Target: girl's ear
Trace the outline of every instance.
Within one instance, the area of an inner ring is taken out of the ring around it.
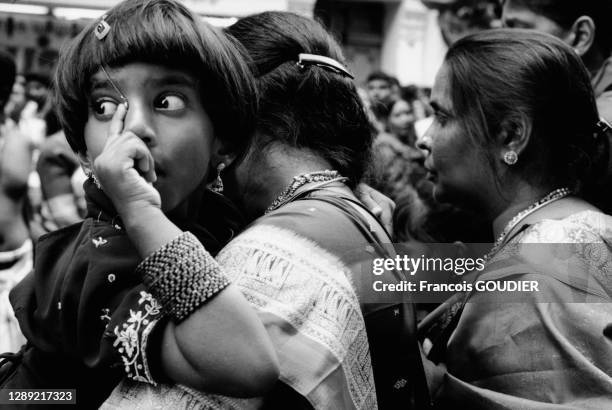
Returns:
[[[211,159],[211,163],[212,167],[216,169],[220,163],[224,163],[226,168],[234,162],[237,157],[237,153],[233,149],[229,147],[227,143],[221,141],[220,139],[216,138],[213,143]]]
[[[86,175],[88,176],[92,174],[93,172],[93,165],[91,160],[87,154],[79,152],[80,153],[77,153],[78,157],[81,167]]]

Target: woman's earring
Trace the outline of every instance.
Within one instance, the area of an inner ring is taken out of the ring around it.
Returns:
[[[511,150],[507,152],[504,155],[503,159],[506,164],[511,166],[512,165],[516,164],[518,160],[518,155],[515,151]]]
[[[212,185],[211,190],[222,195],[224,187],[223,182],[221,177],[221,173],[225,168],[226,167],[225,163],[222,162],[218,164],[217,169],[217,175],[216,179]]]

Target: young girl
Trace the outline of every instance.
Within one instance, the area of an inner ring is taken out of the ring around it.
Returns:
[[[85,186],[89,212],[85,221],[42,237],[36,248],[35,270],[10,295],[21,327],[29,342],[22,352],[20,365],[1,368],[2,388],[51,388],[76,389],[77,404],[87,408],[99,405],[123,376],[152,381],[160,376],[207,391],[243,396],[261,395],[277,378],[276,359],[263,326],[241,295],[228,282],[207,250],[214,254],[233,233],[232,211],[220,196],[202,189],[216,176],[214,170],[228,166],[246,145],[254,124],[255,92],[239,51],[225,36],[205,25],[178,2],[170,0],[132,0],[118,4],[100,20],[84,30],[61,54],[56,77],[57,107],[68,140],[90,177]],[[107,197],[105,186],[100,186],[92,169],[101,153],[112,156],[113,149],[131,151],[144,147],[150,155],[137,158],[130,171],[108,183],[129,186],[130,202]],[[152,197],[160,205],[152,216],[158,235],[141,236],[131,225],[130,212],[138,212],[139,200]],[[144,350],[158,346],[162,360],[147,363]],[[115,209],[112,202],[136,205],[128,209]],[[208,209],[210,217],[196,217],[195,210]],[[142,310],[129,310],[135,305]]]

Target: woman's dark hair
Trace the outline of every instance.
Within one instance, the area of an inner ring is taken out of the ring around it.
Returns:
[[[15,63],[12,57],[8,54],[4,52],[0,52],[0,108],[3,109],[8,100],[12,90],[16,75],[16,68]]]
[[[608,0],[576,0],[572,1],[564,0],[512,0],[513,4],[531,11],[536,14],[547,18],[553,21],[566,30],[570,29],[578,18],[582,16],[587,16],[591,18],[595,24],[596,29],[595,34],[595,44],[599,46],[603,53],[607,55],[612,48],[612,27],[610,24],[610,16],[612,12],[612,3]]]
[[[211,119],[216,136],[231,144],[238,154],[245,148],[253,133],[257,106],[256,90],[251,71],[246,62],[247,57],[235,40],[204,22],[176,0],[127,0],[120,3],[107,12],[104,19],[110,26],[110,31],[101,41],[93,34],[98,20],[85,28],[60,54],[55,77],[55,98],[58,115],[72,149],[83,154],[86,150],[83,133],[88,114],[91,76],[100,70],[100,66],[116,67],[135,62],[158,64],[169,68],[187,71],[199,79],[199,92],[204,109]]]
[[[609,148],[607,138],[597,131],[598,113],[588,72],[578,56],[569,46],[553,36],[529,30],[501,29],[484,31],[461,39],[450,48],[445,59],[445,66],[448,70],[454,114],[483,150],[503,131],[520,133],[521,119],[529,118],[532,128],[529,143],[514,168],[533,182],[547,186],[569,186],[585,196],[594,181],[603,174]],[[495,170],[495,158],[487,157]]]
[[[255,143],[259,149],[268,144],[279,143],[294,147],[310,149],[324,158],[354,185],[359,182],[369,162],[372,136],[365,110],[353,82],[345,76],[314,65],[301,68],[296,64],[300,53],[316,54],[344,62],[340,47],[328,32],[314,20],[287,12],[265,12],[241,19],[226,30],[246,48],[253,61],[260,99]]]

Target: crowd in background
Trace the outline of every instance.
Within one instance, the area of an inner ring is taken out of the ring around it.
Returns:
[[[2,107],[0,135],[0,352],[17,352],[26,341],[20,331],[9,300],[9,291],[34,269],[34,244],[40,236],[82,221],[86,214],[87,205],[83,184],[87,179],[94,180],[81,167],[83,158],[71,148],[55,111],[57,99],[52,98],[52,81],[50,75],[38,73],[17,73],[12,58],[3,52],[0,56],[0,106]],[[439,74],[437,90],[413,85],[403,85],[392,75],[379,70],[370,74],[357,90],[372,138],[370,162],[358,172],[361,182],[385,195],[395,203],[390,241],[402,243],[494,243],[500,229],[491,229],[491,222],[486,213],[453,199],[452,193],[448,195],[448,201],[441,201],[431,181],[431,170],[426,161],[432,150],[431,133],[442,134],[440,122],[440,84],[450,80]],[[448,71],[452,65],[453,76],[468,64],[462,59],[463,65],[455,62],[461,59],[460,53],[475,55],[477,51],[469,50],[469,46],[480,45],[500,58],[508,56],[494,47],[505,42],[502,37],[472,37],[473,43],[461,43],[461,38],[468,34],[483,32],[502,25],[508,28],[525,28],[548,32],[566,43],[580,59],[568,59],[563,63],[572,68],[572,75],[583,74],[580,60],[588,70],[592,89],[580,88],[573,96],[588,101],[594,95],[599,116],[603,120],[612,121],[612,84],[611,65],[612,37],[606,19],[612,19],[612,10],[596,0],[576,2],[509,0],[504,2],[490,1],[457,1],[425,0],[425,5],[439,10],[439,19],[444,39],[450,45],[460,42],[455,55],[451,53],[444,65]],[[511,179],[517,186],[523,182],[522,173],[549,176],[545,173],[552,169],[550,180],[534,182],[526,176],[530,183],[525,190],[534,186],[556,187],[555,183],[548,183],[557,177],[571,179],[582,196],[591,204],[586,212],[601,212],[603,218],[612,211],[612,157],[609,152],[612,133],[605,121],[594,121],[592,134],[596,134],[593,140],[598,140],[600,133],[608,141],[597,146],[583,145],[576,141],[559,138],[557,158],[541,156],[551,163],[539,164],[537,155],[528,151],[521,160],[535,164],[532,169],[520,169],[521,178]],[[489,95],[479,94],[466,86],[465,91],[474,93],[474,100],[484,101],[479,118],[474,120],[474,124],[482,121],[493,127],[493,117],[511,110],[507,103]],[[593,364],[585,360],[584,365],[600,392],[612,393],[612,380],[608,368],[599,373],[589,367]],[[464,399],[481,393],[475,386],[466,387],[462,381],[474,375],[468,375],[461,380],[453,378],[447,387]],[[259,114],[265,124],[276,130],[280,110],[267,118],[265,109],[279,109],[268,95],[264,95],[264,108]],[[545,35],[535,39],[552,54],[556,50],[555,58],[562,60],[567,57],[558,57],[567,47]],[[541,128],[561,132],[564,124],[550,125],[555,114],[536,106],[529,114],[540,113],[546,122]],[[609,222],[602,222],[594,228],[589,218],[587,231],[601,236],[596,238],[610,246],[610,230],[598,230]],[[439,351],[433,351],[430,357],[434,363],[428,371],[430,376],[440,370]],[[585,313],[577,308],[557,315],[539,312],[546,318],[548,314],[579,318]],[[448,365],[458,372],[470,366],[457,358]],[[571,175],[567,176],[560,171],[559,158],[567,159]],[[484,403],[506,403],[501,399],[483,393]],[[464,317],[474,319],[474,326],[482,325],[474,312],[467,308]],[[472,335],[465,336],[466,325],[462,322],[458,333],[475,346]],[[588,176],[571,174],[573,167],[592,170]],[[516,235],[525,241],[538,235],[528,230]],[[525,37],[517,39],[514,47],[526,47],[530,39]],[[501,390],[508,394],[515,380],[504,381]],[[612,324],[607,307],[596,313]],[[478,140],[480,150],[490,149],[493,142]],[[516,78],[523,80],[531,74],[516,68]],[[437,305],[420,306],[423,315],[430,313]],[[576,113],[577,123],[592,114],[592,110],[587,113]],[[512,362],[512,355],[501,348],[499,355]],[[274,84],[257,84],[277,99],[270,89]],[[494,390],[495,383],[483,376],[483,384]],[[512,157],[504,157],[503,161],[511,168],[516,162]],[[445,322],[457,327],[455,312]],[[601,329],[597,329],[597,340],[607,343]],[[531,392],[528,398],[536,401],[542,399],[537,392]],[[521,133],[524,122],[514,125],[517,135]],[[446,334],[438,343],[449,344],[450,335]],[[477,117],[472,109],[461,106],[465,113]],[[584,153],[584,157],[574,157],[564,151]],[[270,147],[270,140],[255,140],[263,146]],[[604,405],[609,398],[602,397],[594,406]],[[510,399],[507,406],[519,406],[521,402]],[[528,90],[526,81],[517,85],[517,89]],[[558,122],[572,122],[573,118],[559,117]],[[455,345],[456,358],[465,351]],[[610,298],[611,290],[603,286],[605,296]],[[554,366],[558,358],[551,356],[549,365]],[[539,141],[545,147],[545,143],[556,144],[554,140]],[[265,207],[249,211],[262,214]],[[483,80],[482,89],[489,91],[487,82]],[[531,323],[524,328],[533,331],[535,324]],[[538,355],[537,346],[530,346],[531,351]],[[464,182],[462,189],[469,191],[468,183]],[[568,85],[567,95],[575,91]],[[583,133],[576,125],[576,135]],[[312,233],[313,240],[323,240]],[[356,156],[359,148],[351,147]],[[242,33],[238,30],[234,35],[239,38]],[[483,204],[489,198],[482,194]],[[497,312],[511,316],[517,313]],[[427,334],[428,343],[434,337]],[[577,371],[566,377],[576,377]],[[569,348],[562,353],[572,354]],[[479,129],[473,133],[479,138]],[[474,185],[480,183],[475,176]],[[244,40],[247,46],[256,47]],[[365,317],[365,327],[370,325]],[[604,271],[611,268],[604,264]],[[609,285],[609,278],[602,281]],[[539,374],[533,379],[540,381]],[[285,370],[281,362],[281,373]],[[475,67],[477,62],[469,61]],[[491,322],[497,319],[487,317]],[[477,359],[477,364],[485,366]],[[473,377],[477,381],[480,374]],[[435,100],[432,108],[432,96]]]

